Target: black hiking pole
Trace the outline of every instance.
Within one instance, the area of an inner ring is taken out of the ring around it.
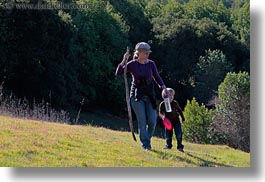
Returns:
[[[126,91],[126,100],[128,112],[129,122],[130,129],[134,140],[135,141],[137,142],[136,137],[134,133],[134,131],[132,119],[132,115],[130,101],[129,93],[129,89],[127,79],[127,68],[128,56],[125,60],[124,76],[125,87]],[[127,49],[126,53],[128,53],[129,55],[130,50],[128,46]]]

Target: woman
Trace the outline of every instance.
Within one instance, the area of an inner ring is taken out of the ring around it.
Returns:
[[[132,80],[130,94],[130,98],[131,104],[136,116],[138,123],[138,129],[140,140],[142,145],[142,149],[151,150],[151,138],[154,132],[156,126],[157,120],[156,106],[154,88],[154,79],[160,88],[165,89],[166,87],[158,72],[156,65],[154,61],[148,59],[149,55],[151,52],[149,44],[143,42],[139,42],[135,47],[134,58],[127,63],[127,71],[131,73],[132,77]],[[130,57],[129,53],[125,53],[122,61],[118,66],[116,70],[116,75],[122,75],[124,70],[126,60]]]

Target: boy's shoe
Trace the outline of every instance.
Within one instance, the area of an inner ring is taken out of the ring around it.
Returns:
[[[165,146],[163,149],[171,149],[172,147]]]
[[[150,151],[152,150],[151,147],[146,147],[145,150]]]
[[[151,147],[142,146],[142,149],[150,151],[152,150]]]

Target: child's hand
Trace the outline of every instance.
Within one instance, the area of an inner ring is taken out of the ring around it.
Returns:
[[[161,114],[160,116],[163,121],[165,119],[165,115],[163,115]]]
[[[168,95],[169,95],[169,93],[165,85],[161,88],[163,88],[162,93],[164,93]]]
[[[184,120],[183,119],[182,124],[185,124],[187,122]]]

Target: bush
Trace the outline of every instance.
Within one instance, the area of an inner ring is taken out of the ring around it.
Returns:
[[[188,100],[187,104],[184,110],[184,114],[186,121],[186,123],[183,128],[184,132],[183,137],[186,141],[198,143],[202,143],[206,144],[211,142],[210,138],[208,136],[208,130],[210,125],[211,125],[214,115],[215,117],[215,112],[216,111],[207,109],[202,103],[201,107],[194,97],[191,102]]]
[[[237,148],[244,151],[249,152],[250,150],[250,75],[246,72],[241,72],[237,73],[228,73],[223,82],[219,86],[218,90],[219,96],[216,107],[217,109],[217,114],[213,122],[214,134],[218,134],[220,136],[225,136],[226,140],[225,139],[226,144],[234,148]]]

